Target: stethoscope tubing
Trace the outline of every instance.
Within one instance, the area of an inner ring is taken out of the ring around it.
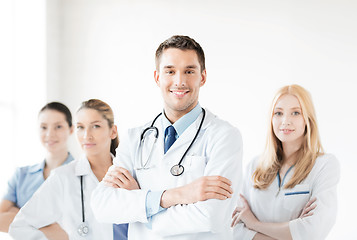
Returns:
[[[82,215],[82,222],[78,227],[77,231],[79,235],[83,237],[87,236],[87,235],[89,231],[88,225],[85,223],[85,219],[84,202],[83,185],[83,175],[80,176],[81,195],[81,199]]]
[[[148,169],[147,165],[150,160],[153,148],[154,147],[151,148],[147,161],[143,165],[142,158],[142,148],[144,144],[145,133],[150,130],[155,131],[155,141],[153,145],[154,146],[158,138],[159,132],[159,130],[154,125],[156,121],[162,114],[163,113],[159,113],[152,122],[152,124],[143,131],[140,137],[140,143],[138,151],[139,151],[140,158],[141,164],[141,168],[137,168],[140,169]],[[191,148],[197,137],[202,127],[206,114],[206,112],[204,108],[202,108],[203,115],[198,129],[193,139],[183,155],[182,156],[178,164],[174,165],[171,169],[170,171],[173,176],[180,176],[184,171],[184,167],[181,165],[186,155]]]
[[[192,146],[196,139],[201,129],[205,118],[205,113],[206,115],[205,109],[202,108],[203,115],[198,129],[194,137],[189,146],[186,150],[182,157],[181,158],[178,164],[176,165],[181,166],[181,164],[184,158]]]
[[[81,197],[82,213],[82,223],[86,222],[85,221],[85,217],[84,206],[84,201],[83,186],[83,175],[80,176],[81,192]]]

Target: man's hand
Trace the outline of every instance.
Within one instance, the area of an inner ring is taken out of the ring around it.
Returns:
[[[167,208],[179,204],[188,204],[195,203],[199,201],[204,201],[209,199],[213,199],[224,200],[228,198],[231,198],[233,191],[231,187],[231,181],[225,177],[217,176],[205,176],[196,180],[189,184],[176,188],[167,190],[163,193],[160,204],[163,208]]]
[[[132,176],[129,171],[124,168],[115,166],[114,165],[109,168],[109,169],[102,181],[104,182],[106,186],[108,186],[116,188],[122,188],[128,190],[140,189],[140,188],[137,182]]]

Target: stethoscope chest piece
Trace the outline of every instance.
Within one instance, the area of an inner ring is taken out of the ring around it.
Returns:
[[[171,174],[174,176],[180,176],[184,171],[184,167],[181,165],[177,165],[179,164],[175,165],[170,169]]]
[[[79,235],[84,237],[85,236],[88,234],[89,230],[88,226],[85,222],[81,224],[80,224],[77,231]]]

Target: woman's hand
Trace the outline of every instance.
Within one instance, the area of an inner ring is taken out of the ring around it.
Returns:
[[[299,217],[299,218],[303,218],[306,217],[311,216],[313,215],[313,211],[316,207],[318,205],[314,204],[316,200],[316,197],[315,197],[311,199],[310,199],[305,206],[302,211]]]
[[[131,190],[140,189],[140,188],[137,182],[132,176],[129,171],[124,168],[115,166],[111,166],[102,181],[104,182],[106,186],[108,186],[116,188],[122,188],[127,190]]]
[[[39,230],[44,233],[44,234],[48,240],[67,240],[69,239],[68,235],[61,227],[58,223],[56,223],[40,228]]]
[[[255,223],[259,221],[258,220],[252,212],[250,208],[249,204],[242,194],[240,194],[240,197],[242,201],[243,205],[242,207],[238,206],[237,206],[232,215],[232,222],[231,227],[233,227],[239,223],[241,221],[244,223],[247,228],[252,229]]]

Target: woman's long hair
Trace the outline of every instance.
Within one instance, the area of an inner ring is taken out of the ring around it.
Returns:
[[[110,106],[106,103],[98,99],[90,99],[90,100],[82,102],[82,103],[77,112],[84,108],[97,110],[103,117],[103,118],[107,120],[110,129],[111,128],[112,128],[114,124],[114,115],[112,110]],[[111,141],[110,151],[115,157],[116,153],[116,148],[117,148],[119,144],[119,140],[118,135],[113,139]]]
[[[275,135],[273,129],[272,120],[275,106],[280,97],[287,94],[295,96],[301,105],[302,115],[306,125],[303,142],[299,150],[295,153],[297,158],[294,174],[290,180],[285,186],[284,188],[292,188],[303,181],[311,171],[315,163],[317,157],[323,154],[323,150],[321,145],[320,140],[314,107],[309,92],[299,85],[287,85],[289,86],[282,87],[276,94],[272,103],[269,119],[269,125],[265,149],[261,157],[258,166],[253,175],[254,187],[258,189],[266,189],[274,180],[282,165],[283,153],[282,143]]]

